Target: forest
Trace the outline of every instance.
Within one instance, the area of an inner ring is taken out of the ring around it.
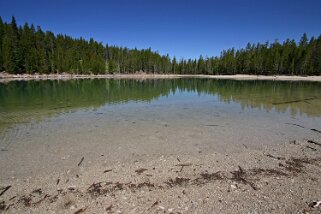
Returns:
[[[12,17],[11,23],[4,22],[0,16],[0,72],[3,71],[13,74],[20,74],[24,73],[33,74],[62,73],[85,74],[97,74],[134,73],[139,72],[163,74],[243,74],[266,75],[321,75],[321,34],[318,38],[312,37],[310,38],[304,33],[299,42],[289,38],[281,43],[277,39],[272,43],[267,42],[263,44],[258,43],[254,44],[249,43],[243,48],[239,49],[231,48],[227,50],[223,50],[219,56],[201,56],[197,59],[179,59],[169,57],[169,55],[162,55],[150,48],[146,49],[132,49],[110,45],[95,41],[92,37],[89,41],[82,38],[73,38],[67,35],[58,34],[56,35],[50,31],[44,31],[39,27],[26,23],[22,26],[18,26],[14,17]]]

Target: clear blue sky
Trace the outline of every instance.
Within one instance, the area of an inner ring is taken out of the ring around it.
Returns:
[[[162,54],[168,53],[172,56],[187,58],[191,57],[220,55],[221,50],[233,47],[243,47],[249,42],[263,42],[278,39],[282,41],[287,38],[299,39],[305,31],[309,36],[319,36],[321,32],[321,0],[203,0],[92,0],[88,1],[78,0],[0,0],[0,15],[5,22],[10,22],[11,16],[15,16],[19,25],[26,22],[41,26],[45,30],[50,30],[56,33],[61,33],[76,37],[82,36],[87,39],[91,37],[98,41],[105,43],[122,46],[142,48],[151,48],[158,51]]]

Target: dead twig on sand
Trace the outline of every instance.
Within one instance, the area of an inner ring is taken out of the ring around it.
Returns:
[[[1,190],[0,196],[1,196],[13,186],[10,185],[2,188],[1,187],[2,192]]]
[[[190,163],[179,163],[181,164],[176,164],[176,166],[182,166],[183,167],[188,166],[192,166],[192,164]]]
[[[240,166],[237,167],[240,168],[236,171],[231,172],[231,173],[233,176],[231,180],[238,182],[240,182],[246,185],[249,185],[253,190],[257,190],[258,189],[253,182],[247,180],[246,175],[245,169],[244,171]]]
[[[42,194],[42,189],[40,188],[33,190],[32,193],[36,193],[40,195]]]
[[[318,150],[314,148],[309,146],[306,146],[306,148],[308,148],[314,151],[316,151]]]
[[[159,201],[154,202],[151,206],[151,208],[157,205],[158,205]]]
[[[134,171],[138,174],[144,173],[142,172],[146,171],[148,170],[144,168],[140,168]]]
[[[0,211],[3,210],[7,209],[6,208],[6,206],[5,201],[1,201],[0,204]]]
[[[311,144],[318,145],[316,146],[321,146],[321,143],[316,142],[312,140],[308,140],[307,142]]]
[[[285,160],[285,158],[284,157],[280,157],[274,156],[270,154],[265,154],[266,156],[274,159],[281,160]]]
[[[87,210],[88,206],[84,207],[76,211],[74,214],[78,214],[82,213]]]
[[[201,178],[205,180],[222,180],[226,179],[226,177],[223,172],[219,171],[214,173],[209,173],[207,172],[201,173]],[[196,179],[197,182],[200,179]]]
[[[78,164],[78,166],[80,166],[84,160],[84,158],[83,156]]]
[[[36,202],[32,203],[34,205],[41,203],[43,201],[48,197],[50,196],[47,194],[43,197],[43,198]]]
[[[112,209],[113,205],[112,204],[110,205],[104,210],[109,211]]]
[[[164,182],[166,184],[171,187],[177,186],[181,186],[188,183],[191,179],[189,178],[177,177],[173,180],[171,177],[168,181]]]
[[[313,203],[312,201],[309,205],[309,207],[315,208],[321,205],[321,201],[316,202],[315,200]]]
[[[192,164],[190,163],[181,163],[174,165],[176,166],[180,166],[181,167],[180,172],[182,171],[184,167],[188,166],[192,166]]]

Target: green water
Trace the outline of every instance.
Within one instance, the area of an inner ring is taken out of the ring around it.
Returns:
[[[116,104],[121,105],[132,102],[145,102],[149,103],[162,97],[174,96],[174,101],[171,98],[170,102],[175,102],[175,98],[178,100],[188,94],[192,103],[193,97],[208,96],[214,97],[223,105],[228,106],[231,102],[238,103],[241,109],[257,109],[282,113],[290,112],[291,115],[302,114],[311,117],[320,117],[321,113],[321,83],[313,82],[267,81],[246,81],[230,80],[196,79],[160,79],[144,80],[122,79],[118,80],[108,79],[83,79],[63,81],[59,80],[33,81],[15,81],[0,84],[0,132],[19,123],[27,123],[32,120],[37,121],[63,113],[89,109],[96,109],[106,105]],[[168,104],[169,100],[163,98],[162,102],[164,105]]]
[[[140,80],[120,79],[122,80],[102,79],[84,80],[80,80],[58,81],[59,80],[35,81],[15,81],[0,84],[0,108],[2,123],[10,121],[3,121],[6,114],[22,113],[30,111],[37,112],[40,119],[44,113],[44,115],[54,112],[91,108],[98,108],[105,105],[112,104],[123,104],[131,101],[140,102],[148,102],[174,93],[177,98],[182,92],[186,92],[196,96],[204,95],[217,96],[221,102],[227,104],[233,101],[241,104],[242,107],[249,108],[263,108],[267,110],[275,109],[279,112],[283,112],[289,110],[294,113],[304,113],[308,115],[317,117],[321,115],[321,83],[311,82],[262,81],[244,81],[200,79]]]
[[[108,105],[125,105],[132,102],[143,102],[150,103],[163,97],[173,96],[175,101],[180,99],[188,94],[192,103],[194,97],[211,96],[216,98],[223,105],[228,105],[232,102],[239,103],[241,109],[259,109],[269,111],[274,110],[279,113],[284,113],[288,112],[292,115],[301,114],[305,114],[310,117],[320,117],[321,113],[321,83],[313,82],[266,81],[249,81],[227,80],[203,79],[194,78],[196,79],[163,79],[143,80],[123,79],[119,80],[107,79],[83,79],[63,81],[59,80],[33,81],[15,81],[0,84],[0,131],[19,123],[25,123],[31,120],[40,121],[44,118],[50,117],[58,114],[63,113],[89,109],[96,109]],[[163,99],[162,102],[165,106],[169,101],[173,103],[173,99]]]

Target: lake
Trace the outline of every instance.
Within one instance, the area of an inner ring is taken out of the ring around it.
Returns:
[[[45,173],[54,169],[63,169],[72,166],[83,156],[91,163],[98,161],[101,156],[108,157],[108,161],[123,161],[142,160],[160,156],[185,154],[196,155],[218,152],[237,152],[245,148],[258,149],[267,144],[275,144],[296,139],[303,139],[320,134],[310,129],[321,130],[321,82],[275,81],[262,81],[218,80],[202,78],[182,78],[180,79],[151,79],[147,80],[127,79],[89,79],[26,81],[13,81],[0,84],[0,161],[1,179],[24,176],[41,172]]]

